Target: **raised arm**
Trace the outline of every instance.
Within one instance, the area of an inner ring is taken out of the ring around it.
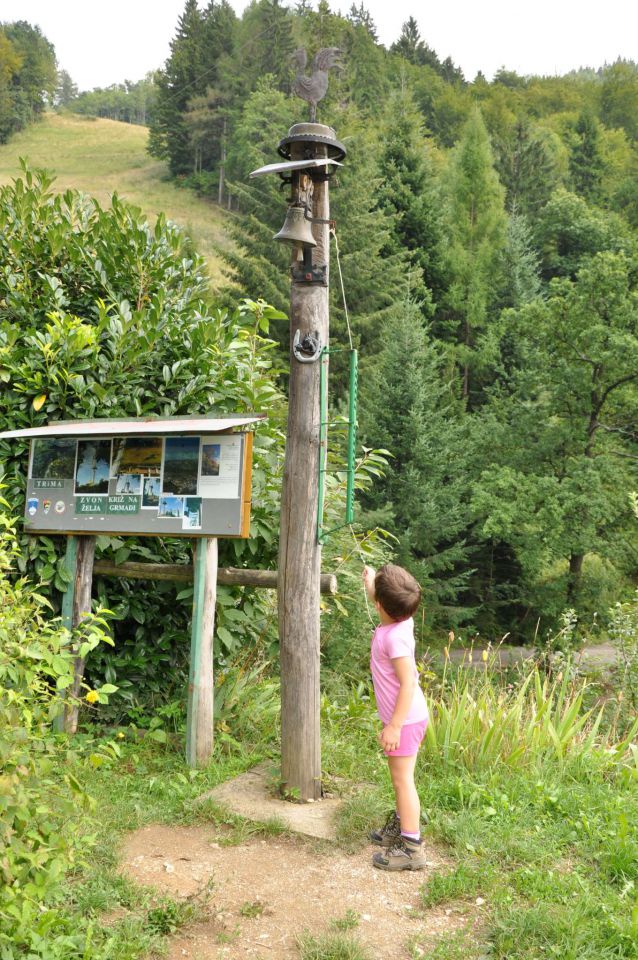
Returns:
[[[371,566],[364,566],[362,577],[366,593],[370,601],[374,602],[375,598],[375,592],[374,588],[376,572]]]

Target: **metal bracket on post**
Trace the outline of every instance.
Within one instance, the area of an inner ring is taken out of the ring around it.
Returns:
[[[313,265],[311,248],[306,246],[303,251],[303,261],[294,264],[291,268],[292,282],[298,284],[316,284],[324,286],[328,286],[327,270],[325,264],[317,264]]]
[[[321,355],[322,351],[322,347],[318,331],[314,331],[312,334],[307,333],[301,339],[301,331],[297,329],[293,342],[293,354],[296,360],[302,363],[313,363],[317,361]]]

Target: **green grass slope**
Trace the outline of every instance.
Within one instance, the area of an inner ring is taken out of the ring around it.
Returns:
[[[19,158],[25,158],[32,168],[43,167],[56,177],[55,190],[75,188],[94,196],[102,203],[108,203],[113,192],[140,207],[152,223],[160,212],[181,226],[192,238],[199,252],[206,258],[213,286],[218,285],[222,277],[222,265],[214,247],[226,242],[224,231],[224,211],[215,205],[197,197],[188,190],[179,188],[169,181],[166,165],[151,158],[146,151],[148,128],[104,119],[91,120],[72,115],[59,115],[50,113],[43,120],[17,135],[7,144],[0,146],[0,183],[7,183],[20,173]]]

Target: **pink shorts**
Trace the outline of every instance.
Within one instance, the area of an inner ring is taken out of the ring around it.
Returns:
[[[425,735],[428,721],[427,719],[416,723],[407,724],[402,727],[398,749],[391,751],[384,751],[387,756],[412,756],[417,754],[421,743]]]

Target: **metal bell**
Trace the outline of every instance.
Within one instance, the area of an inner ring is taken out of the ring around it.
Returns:
[[[304,206],[293,205],[288,208],[284,224],[280,231],[272,238],[276,240],[297,243],[310,247],[314,247],[317,245],[312,233],[311,225],[310,221],[306,218]]]

